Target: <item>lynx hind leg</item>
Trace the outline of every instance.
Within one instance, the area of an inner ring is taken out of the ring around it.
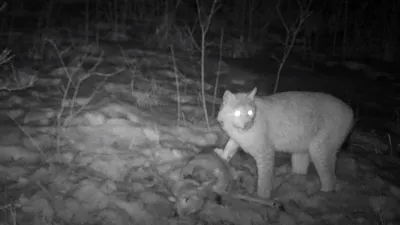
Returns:
[[[311,159],[316,169],[320,179],[321,185],[321,191],[326,192],[335,191],[336,187],[336,177],[335,173],[336,155],[336,151],[339,146],[335,144],[333,146],[331,141],[329,144],[324,142],[320,140],[311,142],[309,151]]]
[[[310,156],[308,152],[306,153],[293,153],[291,157],[292,171],[293,173],[301,175],[306,175],[307,173],[310,162]]]
[[[272,189],[273,189],[274,164],[274,160],[275,154],[273,150],[264,150],[261,154],[254,156],[253,156],[256,162],[257,168],[257,173],[258,177],[257,182],[257,194],[259,197],[266,198],[270,198]]]

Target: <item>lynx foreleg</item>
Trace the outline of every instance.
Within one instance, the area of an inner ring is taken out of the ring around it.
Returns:
[[[257,154],[253,155],[257,165],[258,176],[257,189],[257,195],[260,197],[265,198],[269,198],[271,194],[272,188],[273,190],[273,184],[274,168],[275,152],[271,149],[261,149],[265,151],[260,153],[263,153],[261,154]]]
[[[229,139],[225,146],[224,150],[221,157],[227,161],[229,162],[236,153],[237,153],[239,146],[233,139]]]

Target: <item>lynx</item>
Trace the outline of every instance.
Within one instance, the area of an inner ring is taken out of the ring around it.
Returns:
[[[258,89],[254,88],[250,93],[238,93],[234,94],[227,90],[224,94],[222,103],[217,118],[223,130],[228,134],[229,138],[224,149],[220,154],[228,162],[235,154],[240,147],[255,159],[258,173],[257,191],[258,197],[269,198],[273,187],[272,182],[275,156],[275,152],[279,151],[291,153],[292,173],[306,175],[310,161],[312,161],[320,178],[322,192],[334,191],[336,187],[335,165],[336,161],[336,153],[343,143],[352,128],[354,122],[353,111],[346,103],[328,94],[315,92],[285,92],[263,97],[255,96]]]

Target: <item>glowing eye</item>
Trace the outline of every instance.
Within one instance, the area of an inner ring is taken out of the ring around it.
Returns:
[[[249,110],[248,113],[249,116],[252,116],[253,115],[253,111],[251,110]]]
[[[234,116],[239,117],[241,114],[242,113],[238,110],[237,110],[234,112]]]

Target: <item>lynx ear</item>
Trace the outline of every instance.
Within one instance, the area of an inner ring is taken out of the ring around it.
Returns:
[[[257,88],[256,87],[247,95],[249,99],[254,100],[255,94],[256,96]]]
[[[234,94],[228,90],[227,89],[224,93],[223,98],[223,102],[227,102],[228,101],[234,97]]]

